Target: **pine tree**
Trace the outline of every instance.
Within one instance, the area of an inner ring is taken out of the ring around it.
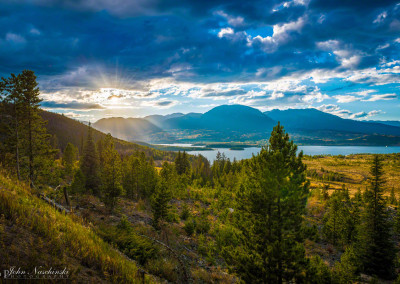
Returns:
[[[145,197],[150,197],[153,193],[157,184],[157,172],[154,165],[154,161],[151,157],[149,161],[146,160],[145,152],[141,152],[139,157],[140,163],[140,168],[141,170],[140,177],[142,192],[142,196]]]
[[[105,203],[109,208],[113,209],[116,205],[117,199],[122,193],[122,165],[121,158],[119,154],[116,150],[113,142],[112,137],[109,133],[105,139],[103,154],[104,164],[101,171],[102,185],[102,191],[105,196]]]
[[[81,169],[79,167],[75,172],[73,180],[70,188],[71,190],[71,192],[76,193],[82,194],[86,192],[86,188],[85,186],[86,184],[85,177]]]
[[[141,170],[140,169],[140,162],[138,158],[133,155],[131,155],[124,160],[123,167],[123,187],[125,191],[127,197],[131,199],[138,199],[139,194],[140,190],[140,182],[139,175]]]
[[[152,197],[152,203],[151,201],[152,206],[153,216],[153,225],[156,229],[160,229],[162,221],[166,221],[170,207],[169,202],[171,199],[171,185],[170,181],[174,174],[174,169],[168,162],[164,162],[160,175],[161,176],[159,181],[157,184],[156,189]]]
[[[178,153],[176,157],[174,162],[176,171],[178,174],[182,174],[183,173],[182,162],[182,156],[180,151],[178,151]]]
[[[161,225],[161,222],[166,220],[167,218],[170,206],[169,207],[169,202],[171,199],[171,194],[170,189],[167,182],[163,179],[158,182],[158,183],[156,187],[156,190],[152,198],[152,203],[151,201],[152,206],[153,216],[153,226],[157,229],[159,229]]]
[[[73,144],[69,143],[68,143],[64,151],[62,162],[63,165],[65,169],[65,173],[68,180],[69,179],[71,178],[73,173],[74,163],[76,159],[76,153],[77,149],[76,148]]]
[[[352,204],[347,190],[340,191],[335,191],[331,196],[327,203],[327,211],[324,217],[324,223],[323,232],[327,239],[335,245],[339,242],[343,246],[350,243],[352,241],[355,230],[356,223],[355,222],[357,219],[352,215],[354,214]]]
[[[297,147],[285,132],[279,122],[272,132],[268,145],[261,150],[259,154],[251,159],[245,170],[238,194],[238,205],[235,224],[242,234],[240,247],[228,247],[225,251],[227,261],[245,283],[269,283],[298,282],[302,280],[307,266],[303,244],[302,226],[309,185],[306,180],[305,171],[306,167],[302,161],[302,152],[296,155]]]
[[[397,201],[394,189],[394,187],[392,187],[389,200],[390,204],[395,205],[397,205]]]
[[[42,101],[39,97],[39,88],[33,71],[25,70],[20,74],[21,78],[22,100],[22,108],[23,122],[26,126],[24,130],[27,154],[29,163],[28,165],[29,171],[29,178],[31,185],[35,179],[35,172],[38,168],[40,163],[37,158],[42,154],[42,151],[46,151],[49,146],[44,143],[49,139],[49,135],[46,135],[46,131],[44,127],[44,122],[40,115],[40,102]]]
[[[371,177],[369,181],[370,185],[364,196],[365,207],[361,227],[359,230],[358,243],[358,251],[363,267],[364,272],[371,275],[375,275],[379,277],[389,279],[393,277],[394,269],[395,248],[391,238],[391,225],[389,220],[383,195],[383,187],[385,183],[383,176],[383,167],[382,162],[379,156],[375,154],[371,167],[370,173]]]
[[[89,122],[88,131],[88,135],[84,147],[80,167],[85,177],[85,187],[87,191],[92,193],[96,195],[100,194],[99,190],[100,186],[99,167],[99,160],[98,155],[93,137],[92,130],[90,123]]]
[[[187,153],[184,151],[181,155],[181,153],[179,150],[177,157],[176,155],[175,164],[175,168],[178,175],[182,175],[185,174],[189,175],[191,166],[190,163]]]
[[[11,151],[14,155],[16,164],[16,170],[18,178],[22,178],[22,169],[27,167],[27,175],[30,185],[33,186],[38,177],[44,176],[44,173],[49,173],[55,153],[50,144],[50,135],[46,133],[45,122],[40,115],[41,110],[40,105],[41,100],[39,97],[40,93],[34,72],[29,70],[24,70],[22,73],[16,76],[12,73],[10,78],[6,79],[2,78],[1,88],[1,92],[4,99],[3,105],[8,108],[9,125],[8,142],[12,149]]]
[[[18,77],[13,74],[11,74],[10,78],[1,78],[0,87],[0,94],[3,99],[1,109],[2,113],[1,117],[5,131],[8,134],[6,140],[7,150],[15,153],[15,168],[17,175],[18,180],[21,180],[20,163],[20,143],[21,107],[21,99],[22,93],[20,84],[19,75]]]

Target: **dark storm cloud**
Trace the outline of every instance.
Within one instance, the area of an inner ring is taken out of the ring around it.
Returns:
[[[164,106],[169,106],[175,103],[172,101],[157,101],[159,102],[155,102],[154,105],[159,106],[166,107]]]
[[[83,110],[93,110],[103,109],[105,108],[98,104],[89,103],[85,103],[75,102],[77,101],[66,103],[62,103],[51,101],[43,101],[41,104],[42,107],[50,109],[64,109]]]
[[[184,1],[172,0],[164,1],[148,0],[132,1],[34,0],[26,1],[0,2],[0,75],[5,75],[28,68],[35,70],[40,77],[42,89],[53,91],[67,87],[79,87],[98,88],[98,82],[129,88],[141,81],[156,78],[172,78],[178,81],[203,82],[221,82],[261,80],[266,81],[299,72],[305,72],[315,69],[359,69],[377,66],[378,62],[398,59],[399,44],[394,42],[400,31],[400,8],[395,1],[343,1],[323,0],[282,2],[278,1]],[[260,33],[260,37],[254,38],[258,33],[250,35],[246,31],[274,25],[274,35]],[[108,82],[102,78],[114,78],[116,70],[123,70],[124,80]],[[232,28],[232,33],[220,34],[222,28]],[[279,70],[267,71],[278,66]]]

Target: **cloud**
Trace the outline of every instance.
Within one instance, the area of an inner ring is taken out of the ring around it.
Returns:
[[[339,103],[348,103],[360,100],[360,98],[355,96],[349,95],[338,95],[333,97],[338,100],[336,101]]]
[[[53,101],[43,101],[41,104],[42,107],[48,109],[61,109],[82,110],[95,110],[104,109],[104,107],[98,104],[88,103],[83,103],[75,101],[62,103]]]
[[[248,45],[256,48],[260,48],[267,53],[271,53],[276,51],[278,47],[287,43],[292,40],[294,33],[300,33],[302,29],[305,24],[305,20],[302,16],[295,21],[287,23],[274,25],[273,28],[273,35],[271,36],[263,37],[259,35],[249,40]]]
[[[359,113],[355,113],[349,116],[349,118],[354,119],[364,118],[364,117],[368,116],[368,113],[364,112],[357,112]]]
[[[108,108],[112,105],[123,108],[141,106],[144,101],[164,99],[172,107],[181,107],[186,99],[196,108],[198,98],[208,105],[217,100],[223,103],[231,101],[259,107],[299,107],[318,106],[326,102],[349,103],[349,109],[357,102],[367,100],[383,104],[385,100],[394,99],[400,83],[400,52],[399,26],[400,10],[397,2],[392,0],[372,1],[319,0],[305,1],[241,1],[237,0],[195,1],[167,1],[51,0],[17,0],[0,2],[0,77],[32,68],[36,73],[44,99],[61,103],[75,102],[98,105]],[[364,97],[355,93],[369,89],[375,90]],[[149,103],[148,108],[158,105]],[[340,92],[331,89],[342,88]]]
[[[228,27],[229,28],[222,28],[218,34],[218,37],[222,38],[223,37],[227,35],[232,35],[234,34],[234,30],[232,28]]]
[[[153,101],[145,101],[140,104],[143,106],[149,106],[155,108],[165,109],[170,108],[180,103],[176,100],[169,100],[164,98],[159,100]]]
[[[381,13],[377,16],[377,18],[372,22],[375,23],[382,23],[385,19],[387,16],[387,12],[385,11]]]
[[[343,118],[350,119],[360,120],[361,119],[366,119],[379,114],[383,112],[379,110],[374,110],[367,112],[363,111],[354,113],[349,110],[340,108],[339,106],[332,104],[325,105],[325,104],[318,107],[317,108],[318,110],[338,116]]]
[[[26,39],[23,36],[13,33],[10,32],[6,34],[5,39],[5,40],[14,44],[24,44],[26,43]]]
[[[318,107],[317,108],[318,110],[335,115],[340,117],[345,118],[346,118],[353,114],[352,113],[351,111],[345,109],[341,109],[339,106],[331,104],[325,105],[325,104]]]
[[[397,98],[397,95],[395,94],[375,94],[377,95],[372,95],[370,98],[365,100],[365,101],[369,101],[373,102],[381,100],[392,100]]]
[[[378,110],[373,110],[369,112],[361,112],[355,113],[349,116],[350,119],[364,119],[369,118],[373,116],[377,115],[382,112]]]

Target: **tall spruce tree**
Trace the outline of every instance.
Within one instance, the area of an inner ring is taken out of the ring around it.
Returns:
[[[355,210],[358,209],[353,207],[347,190],[340,190],[334,192],[330,197],[327,203],[327,211],[324,216],[324,223],[323,232],[326,238],[330,241],[335,245],[339,243],[344,246],[352,241],[355,229],[357,218],[352,214],[356,214]]]
[[[19,77],[11,74],[9,78],[1,78],[0,87],[0,95],[2,99],[1,110],[1,115],[2,127],[6,136],[5,143],[7,151],[14,153],[15,157],[15,168],[17,175],[18,180],[21,180],[20,163],[20,149],[21,139],[20,135],[21,115],[21,98],[22,94]]]
[[[62,161],[64,168],[65,173],[67,180],[71,180],[73,176],[74,170],[74,163],[76,159],[76,155],[77,149],[72,143],[68,143],[64,151]]]
[[[25,148],[27,153],[29,164],[28,163],[29,173],[29,178],[31,185],[35,179],[35,171],[40,167],[40,156],[49,148],[49,145],[45,145],[50,137],[46,132],[44,125],[44,121],[39,114],[40,114],[40,102],[42,101],[39,97],[39,88],[33,71],[25,70],[20,75],[20,80],[22,92],[22,108],[23,124],[27,126],[24,128],[25,136]]]
[[[102,155],[104,164],[101,170],[102,186],[102,191],[104,194],[104,199],[105,203],[109,208],[113,209],[116,205],[117,199],[122,193],[122,175],[123,177],[122,169],[122,165],[121,158],[119,154],[116,150],[114,145],[112,135],[108,134],[105,139],[103,151]]]
[[[379,155],[375,155],[373,159],[370,171],[371,176],[369,180],[370,185],[364,195],[365,208],[362,217],[362,222],[358,238],[358,253],[365,273],[383,278],[391,279],[394,275],[394,269],[395,249],[391,233],[391,226],[383,194],[385,182],[382,161]]]
[[[89,122],[88,129],[88,135],[86,141],[84,145],[83,152],[80,165],[81,170],[85,177],[85,187],[87,191],[92,193],[96,195],[100,195],[100,190],[99,192],[101,181],[100,183],[99,168],[99,159],[95,143],[93,137],[91,124]]]
[[[138,199],[139,194],[140,190],[140,176],[139,178],[140,172],[140,160],[136,157],[133,155],[130,156],[124,159],[123,166],[123,187],[125,191],[127,197],[131,199]]]
[[[307,266],[303,244],[302,226],[309,185],[306,180],[305,171],[306,167],[302,161],[302,151],[297,155],[297,147],[285,132],[282,126],[278,123],[273,130],[267,146],[263,148],[259,154],[250,160],[243,173],[243,177],[238,194],[235,224],[241,232],[240,243],[239,247],[228,247],[225,251],[225,256],[227,261],[242,280],[247,283],[269,283],[298,282],[302,280]]]
[[[50,144],[50,135],[46,133],[45,122],[40,115],[41,110],[40,107],[39,89],[34,72],[30,70],[24,70],[22,73],[16,76],[12,73],[10,78],[6,79],[2,78],[1,89],[1,95],[3,99],[3,104],[8,110],[7,117],[9,118],[8,131],[6,140],[13,154],[15,159],[17,176],[21,179],[22,173],[22,168],[27,169],[27,178],[31,186],[35,183],[36,179],[44,175],[44,173],[49,173],[55,153]]]
[[[191,167],[189,159],[187,153],[184,151],[182,154],[179,150],[177,157],[176,155],[175,164],[175,168],[178,175],[189,174],[190,172],[190,167]]]
[[[161,227],[163,220],[164,222],[167,218],[170,206],[169,203],[171,199],[172,195],[172,186],[171,181],[175,174],[175,169],[168,162],[164,162],[162,168],[160,172],[160,178],[158,182],[154,193],[152,196],[152,202],[151,202],[153,214],[153,225],[157,230]]]

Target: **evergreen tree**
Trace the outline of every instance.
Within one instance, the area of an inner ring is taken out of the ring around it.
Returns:
[[[17,175],[18,180],[21,180],[20,165],[20,141],[21,113],[22,93],[20,84],[19,75],[18,77],[13,74],[11,74],[10,78],[1,78],[0,87],[0,94],[3,99],[1,107],[2,116],[1,114],[2,125],[6,134],[6,144],[9,152],[14,153],[15,157],[15,168]]]
[[[32,187],[38,177],[50,172],[55,152],[50,145],[50,135],[46,133],[45,122],[40,115],[41,110],[40,107],[39,89],[34,72],[29,70],[24,70],[22,73],[16,76],[12,73],[10,78],[6,79],[2,78],[0,86],[1,95],[4,99],[3,106],[7,108],[8,126],[8,130],[6,142],[14,156],[16,165],[16,170],[18,178],[22,178],[22,169],[27,169],[27,178]]]
[[[199,154],[194,160],[192,170],[193,179],[197,179],[199,181],[199,185],[201,186],[205,186],[208,182],[211,182],[211,169],[209,161],[203,156]]]
[[[190,172],[190,162],[187,153],[184,151],[181,155],[181,153],[179,150],[177,157],[176,155],[175,164],[175,168],[178,175],[189,174]]]
[[[349,246],[342,255],[340,261],[335,263],[334,270],[334,277],[335,283],[355,283],[357,279],[357,275],[359,271],[360,264],[357,255],[353,246]]]
[[[73,144],[69,143],[68,143],[64,151],[62,162],[63,165],[65,169],[65,173],[68,180],[69,179],[72,177],[73,173],[74,165],[76,158],[76,153],[77,149],[76,148]]]
[[[81,169],[79,167],[75,172],[72,183],[70,188],[72,193],[77,193],[81,194],[86,192],[86,184],[85,177]]]
[[[302,225],[309,185],[306,180],[305,171],[306,167],[302,161],[302,152],[297,156],[297,148],[279,123],[272,131],[268,146],[263,148],[259,154],[251,159],[243,174],[244,176],[238,194],[235,224],[242,234],[239,247],[228,247],[225,251],[226,261],[231,264],[236,272],[245,283],[279,283],[297,281],[302,281],[307,265],[303,243]]]
[[[395,205],[397,205],[397,201],[396,196],[394,191],[394,187],[392,187],[389,200],[390,204]]]
[[[93,137],[91,125],[89,122],[88,131],[88,135],[84,147],[80,167],[85,177],[85,187],[87,192],[90,192],[96,195],[100,194],[99,190],[100,186],[99,167],[99,161],[98,154],[96,150],[96,146]]]
[[[356,223],[354,222],[357,220],[353,215],[353,210],[351,201],[347,190],[343,190],[339,191],[335,191],[331,196],[327,203],[327,211],[324,217],[324,223],[323,232],[327,239],[335,245],[339,242],[343,246],[350,243],[352,241],[355,230]]]
[[[370,172],[371,177],[369,181],[370,185],[364,196],[365,207],[361,227],[359,230],[358,243],[358,251],[363,267],[364,272],[371,275],[375,275],[379,277],[389,279],[393,277],[394,269],[395,248],[391,238],[391,225],[389,221],[387,210],[383,195],[383,187],[385,183],[383,176],[383,169],[382,162],[379,156],[375,154],[372,164]]]
[[[170,207],[169,202],[172,196],[171,193],[171,187],[170,178],[173,177],[174,169],[168,162],[164,162],[160,175],[161,176],[159,181],[157,184],[156,189],[152,197],[152,203],[151,201],[152,206],[153,216],[153,226],[157,229],[159,229],[161,225],[161,222],[166,220],[168,215],[169,209]]]
[[[105,139],[103,154],[104,164],[101,172],[102,184],[102,192],[104,193],[105,203],[111,209],[115,207],[118,198],[122,193],[122,165],[121,158],[119,154],[116,150],[113,142],[112,137],[109,133]]]
[[[136,157],[133,155],[131,155],[124,160],[123,167],[123,175],[124,173],[123,180],[123,187],[125,191],[127,197],[131,199],[138,199],[139,194],[140,190],[140,178],[139,176],[141,171],[140,166],[140,160]]]
[[[142,196],[146,197],[150,197],[153,193],[157,184],[157,171],[156,171],[153,158],[151,156],[149,161],[146,160],[145,152],[141,152],[140,155],[141,175],[140,173],[141,180]]]
[[[33,184],[37,176],[37,172],[41,170],[43,160],[42,159],[51,154],[49,142],[50,135],[47,134],[44,126],[45,122],[40,115],[40,102],[42,101],[39,97],[40,93],[34,72],[29,70],[24,70],[20,75],[20,81],[22,93],[22,106],[21,113],[23,118],[22,122],[25,126],[23,130],[25,135],[24,139],[26,152],[28,159],[29,179],[31,184]]]

